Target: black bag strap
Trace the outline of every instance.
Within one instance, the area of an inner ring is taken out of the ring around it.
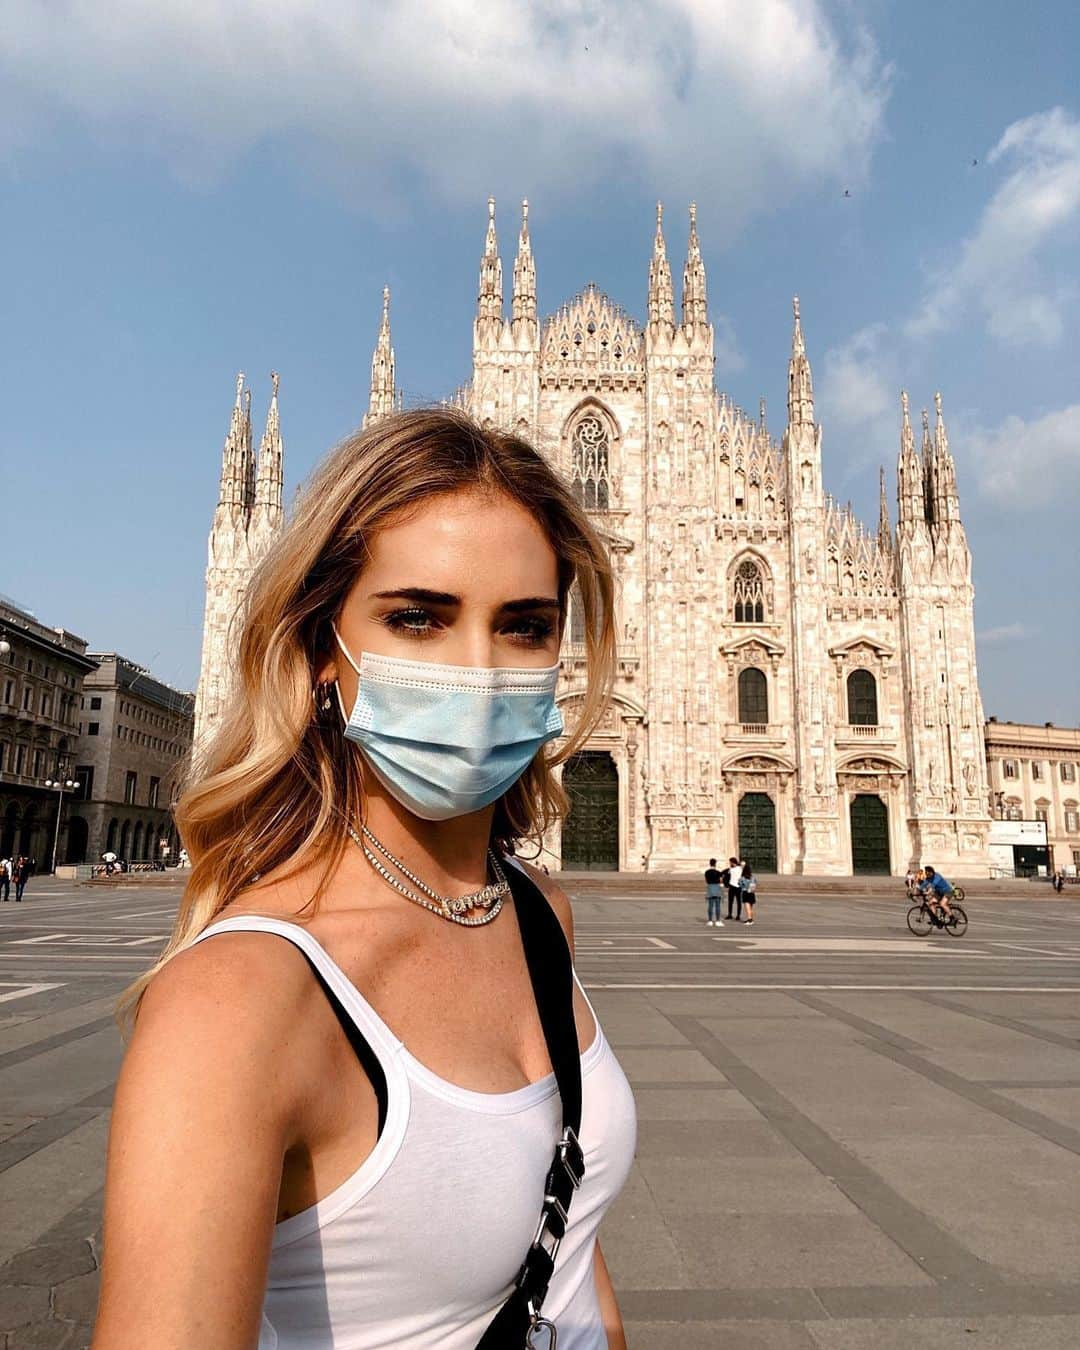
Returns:
[[[508,860],[504,869],[511,890],[533,992],[562,1104],[563,1128],[545,1181],[544,1198],[537,1230],[513,1285],[513,1290],[480,1340],[476,1350],[525,1350],[530,1331],[542,1325],[541,1308],[553,1274],[556,1254],[566,1230],[571,1200],[585,1173],[584,1157],[578,1138],[581,1122],[582,1098],[581,1064],[573,1002],[573,970],[569,949],[561,924],[543,893],[522,868]]]

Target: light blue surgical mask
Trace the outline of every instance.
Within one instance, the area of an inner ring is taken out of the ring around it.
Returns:
[[[429,820],[444,820],[475,811],[496,801],[520,778],[540,748],[563,731],[562,715],[555,702],[559,665],[536,669],[466,667],[410,660],[362,652],[358,665],[334,627],[336,641],[358,677],[358,690],[351,714],[346,712],[339,685],[337,694],[345,724],[345,736],[361,746],[365,759],[388,792],[417,816]]]

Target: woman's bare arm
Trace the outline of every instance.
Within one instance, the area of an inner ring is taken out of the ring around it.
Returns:
[[[609,1350],[628,1350],[624,1327],[610,1275],[598,1241],[595,1250],[595,1259],[594,1263],[595,1281]]]
[[[155,978],[145,996],[117,1086],[108,1150],[102,1288],[91,1350],[189,1350],[193,1345],[225,1350],[251,1350],[257,1342],[284,1153],[294,1136],[298,1111],[296,1048],[303,984],[290,948],[275,937],[245,933],[218,935],[177,957]]]

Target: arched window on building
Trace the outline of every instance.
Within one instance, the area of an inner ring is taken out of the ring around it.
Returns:
[[[572,646],[584,646],[586,639],[586,628],[584,607],[580,589],[576,585],[571,589],[569,605],[569,639]]]
[[[746,667],[740,673],[738,679],[738,720],[742,725],[768,725],[768,691],[767,680],[764,672],[755,667]]]
[[[872,726],[878,725],[878,710],[876,680],[870,672],[864,669],[858,669],[851,672],[847,681],[848,720],[851,725]]]
[[[587,509],[608,510],[611,498],[610,467],[610,439],[604,422],[597,414],[589,413],[579,420],[572,433],[572,455],[571,478],[573,491],[579,502]]]
[[[734,608],[734,622],[739,623],[763,623],[765,615],[765,600],[764,579],[760,565],[752,559],[747,558],[739,564],[735,573],[733,594]]]
[[[574,585],[570,592],[568,604],[568,613],[565,633],[571,645],[581,648],[585,646],[587,634],[586,610],[582,594],[578,586]],[[597,597],[594,631],[599,631],[601,610],[599,598]]]

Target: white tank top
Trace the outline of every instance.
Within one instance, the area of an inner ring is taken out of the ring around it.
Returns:
[[[195,941],[226,930],[278,933],[306,952],[367,1041],[387,1076],[386,1121],[375,1148],[355,1172],[317,1204],[275,1225],[258,1350],[473,1350],[508,1293],[540,1220],[544,1181],[561,1129],[561,1105],[553,1074],[510,1093],[483,1093],[459,1087],[438,1076],[413,1057],[307,929],[289,921],[245,914],[213,923]],[[633,1094],[594,1013],[596,1037],[581,1057],[583,1104],[580,1137],[586,1160],[585,1178],[573,1201],[543,1311],[557,1325],[559,1350],[608,1350],[594,1283],[593,1261],[598,1225],[628,1176],[637,1138]]]

